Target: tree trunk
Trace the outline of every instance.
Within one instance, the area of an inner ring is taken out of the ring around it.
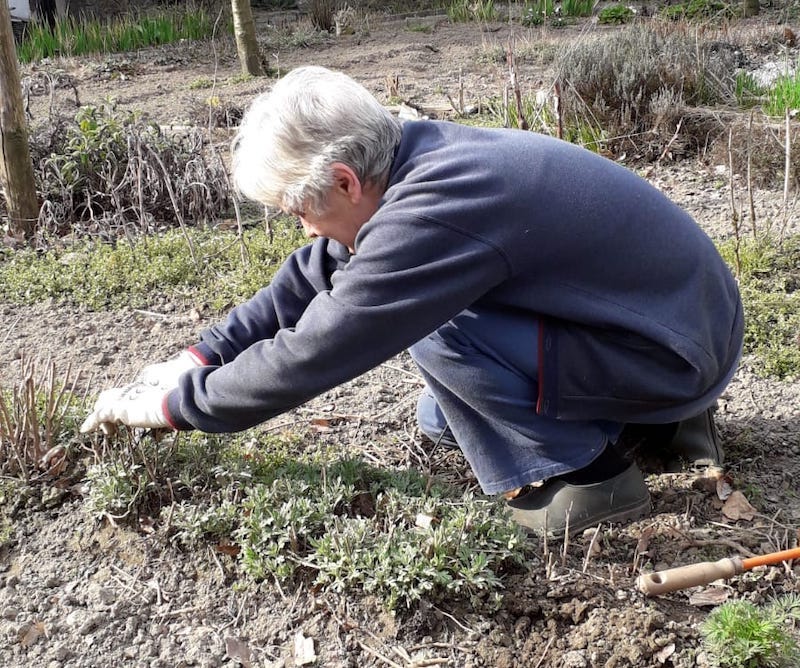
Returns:
[[[27,124],[24,115],[16,50],[7,2],[0,1],[0,185],[5,196],[9,221],[9,231],[14,236],[31,237],[35,231],[39,211],[32,164],[29,150]]]
[[[259,76],[263,74],[262,66],[256,38],[255,29],[250,0],[232,0],[232,10],[237,48],[243,74],[254,76]]]
[[[759,0],[742,0],[742,9],[744,17],[750,17],[759,14],[760,8],[759,4]]]

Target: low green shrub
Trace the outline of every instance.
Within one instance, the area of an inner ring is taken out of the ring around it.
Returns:
[[[761,373],[779,378],[800,377],[800,268],[800,236],[789,237],[780,245],[774,237],[766,236],[755,238],[748,236],[739,241],[729,240],[719,245],[722,255],[738,275],[745,313],[745,353],[755,354]]]
[[[620,3],[607,6],[601,9],[598,15],[598,22],[605,25],[620,25],[630,22],[635,16],[634,11],[629,7]]]
[[[246,230],[240,243],[236,233],[206,229],[170,230],[155,236],[141,236],[114,244],[85,242],[67,248],[54,248],[43,253],[28,248],[0,255],[0,296],[14,303],[28,303],[50,299],[78,304],[93,310],[120,307],[144,308],[159,300],[188,298],[195,303],[204,303],[221,310],[252,296],[257,290],[268,284],[276,270],[291,251],[307,242],[292,220],[273,221],[274,232],[271,238],[261,227]],[[187,239],[191,242],[195,255],[193,259]],[[243,248],[248,260],[242,261]]]
[[[764,606],[757,606],[749,601],[741,600],[727,602],[711,612],[701,627],[703,645],[714,665],[723,668],[794,668],[800,661],[800,648],[797,624],[800,619],[800,596],[787,595]]]
[[[374,468],[355,458],[326,461],[298,458],[276,441],[260,442],[261,436],[251,440],[233,439],[217,452],[218,465],[208,468],[219,471],[229,445],[233,447],[238,473],[232,478],[217,475],[198,485],[206,491],[161,512],[168,513],[175,540],[190,547],[208,540],[229,545],[243,573],[256,581],[274,579],[288,584],[304,581],[332,591],[371,593],[381,598],[388,609],[412,609],[422,597],[433,602],[445,598],[463,598],[480,608],[495,609],[501,598],[503,572],[524,559],[526,541],[519,526],[510,519],[505,506],[432,481],[413,471],[395,471]],[[427,524],[417,520],[420,515],[428,519]]]
[[[510,564],[522,562],[524,540],[519,527],[506,515],[503,505],[435,486],[425,491],[424,483],[416,484],[416,493],[394,487],[391,473],[376,473],[363,466],[360,482],[335,476],[335,466],[314,481],[283,479],[248,490],[243,523],[234,533],[234,540],[240,546],[243,571],[256,579],[272,577],[289,580],[310,569],[316,584],[338,592],[359,591],[378,595],[389,609],[410,609],[422,598],[434,602],[444,598],[466,598],[475,607],[493,609],[499,602],[502,585],[499,573]],[[416,519],[420,514],[432,519],[429,527],[418,526]]]
[[[733,5],[717,0],[689,0],[688,2],[664,6],[661,11],[661,15],[670,20],[687,20],[692,21],[713,18],[719,19],[732,18],[737,17],[737,8]]]

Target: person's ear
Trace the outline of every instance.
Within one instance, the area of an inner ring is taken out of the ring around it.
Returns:
[[[340,162],[336,162],[331,165],[333,175],[334,191],[348,198],[353,204],[357,204],[362,197],[363,191],[362,184],[352,168],[345,164]]]

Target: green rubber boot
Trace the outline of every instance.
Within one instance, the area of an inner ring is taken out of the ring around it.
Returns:
[[[569,524],[568,533],[572,535],[603,522],[608,523],[626,522],[642,517],[650,511],[650,495],[641,472],[635,464],[631,464],[626,470],[607,480],[585,485],[570,484],[559,478],[548,480],[542,485],[507,502],[512,511],[513,519],[527,529],[540,534],[545,532],[556,536],[563,535]]]
[[[683,421],[666,424],[630,424],[626,425],[617,443],[618,448],[634,458],[645,471],[660,473],[676,473],[691,467],[720,466],[724,460],[724,453],[714,419],[714,407]]]

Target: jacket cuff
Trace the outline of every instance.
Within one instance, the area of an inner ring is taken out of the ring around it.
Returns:
[[[180,397],[180,389],[176,388],[165,395],[162,401],[162,408],[165,419],[173,429],[180,431],[189,430],[193,430],[194,426],[185,419],[182,415],[180,409],[181,398]]]
[[[222,364],[221,358],[205,343],[201,341],[195,345],[189,346],[188,351],[200,361],[205,366],[211,365],[218,366]]]

